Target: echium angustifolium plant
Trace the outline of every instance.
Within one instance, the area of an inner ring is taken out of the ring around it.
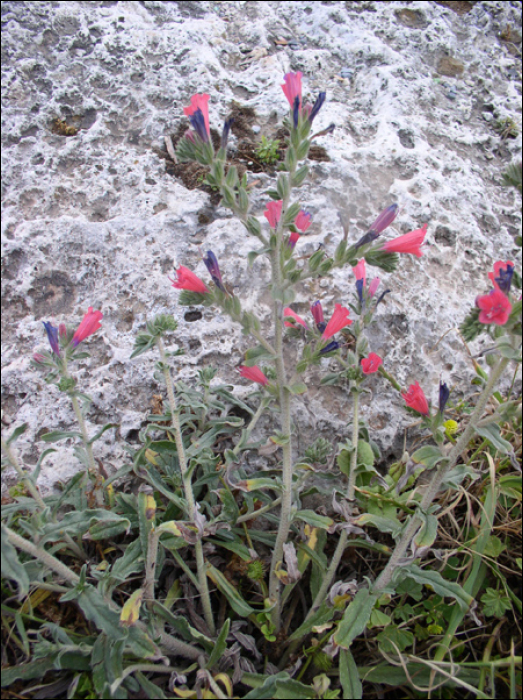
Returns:
[[[171,379],[170,358],[181,353],[165,350],[164,338],[177,329],[172,316],[156,316],[137,337],[132,357],[157,349],[156,376],[166,384],[167,406],[161,402],[140,434],[140,448],[128,448],[133,461],[88,493],[78,478],[58,497],[41,498],[36,485],[40,465],[29,474],[11,448],[20,428],[2,443],[6,460],[15,467],[36,504],[24,521],[27,499],[17,500],[3,511],[2,541],[5,577],[17,581],[21,597],[50,570],[61,579],[61,602],[75,601],[95,629],[79,641],[57,626],[49,630],[52,642],[40,635],[32,654],[57,669],[93,670],[90,689],[98,697],[127,697],[128,692],[158,693],[149,675],[163,670],[166,656],[183,657],[192,663],[169,686],[177,696],[238,697],[238,681],[255,688],[248,697],[337,697],[326,674],[292,677],[300,665],[288,666],[299,645],[312,634],[317,635],[306,654],[319,669],[328,670],[337,656],[343,697],[361,697],[361,685],[350,645],[368,627],[389,627],[390,617],[379,610],[395,593],[426,586],[454,602],[450,629],[456,629],[473,599],[468,588],[419,563],[430,552],[437,536],[436,497],[440,488],[456,488],[474,470],[458,461],[475,432],[510,453],[495,425],[516,410],[512,402],[499,402],[494,414],[483,419],[484,409],[507,363],[521,360],[521,302],[511,290],[522,285],[512,262],[497,262],[489,276],[494,289],[476,299],[476,306],[461,328],[468,341],[487,330],[495,343],[488,357],[490,376],[477,366],[483,388],[474,410],[460,431],[444,417],[451,390],[440,381],[438,405],[432,409],[419,382],[402,389],[367,342],[366,332],[387,293],[377,275],[367,280],[367,265],[394,271],[401,253],[421,256],[427,226],[383,243],[381,236],[399,214],[397,205],[388,206],[354,244],[343,238],[330,256],[323,248],[300,263],[296,251],[313,218],[292,195],[307,177],[312,125],[326,98],[322,92],[313,105],[302,103],[301,73],[288,73],[282,88],[291,108],[285,124],[289,134],[283,165],[264,209],[265,229],[251,210],[247,180],[226,159],[231,120],[225,121],[220,147],[215,152],[210,135],[207,94],[194,95],[185,111],[192,125],[176,148],[179,160],[195,160],[209,168],[208,183],[219,190],[223,200],[261,245],[247,257],[267,256],[271,269],[272,328],[268,331],[228,288],[212,250],[203,257],[212,285],[181,264],[171,284],[181,291],[179,303],[221,307],[256,343],[246,354],[239,375],[259,386],[257,409],[236,398],[227,386],[214,384],[215,370],[201,369],[196,388]],[[418,415],[434,442],[405,457],[383,477],[375,467],[380,452],[359,415],[359,398],[369,375],[378,373],[398,390],[407,408]],[[307,369],[330,357],[339,369],[323,376],[323,384],[344,384],[352,396],[351,432],[335,453],[337,470],[325,467],[334,448],[320,438],[307,447],[303,456],[296,454],[291,419],[292,398],[307,391]],[[87,404],[67,366],[85,355],[77,346],[100,327],[101,312],[90,309],[76,332],[44,323],[52,350],[34,355],[35,365],[50,370],[46,379],[71,397],[81,432],[54,431],[43,437],[49,442],[73,437],[79,441],[78,455],[93,476],[97,471],[92,445],[111,424],[89,437],[80,400]],[[353,298],[325,310],[319,300],[310,299],[310,315],[303,319],[292,307],[297,284],[349,265],[355,280]],[[348,545],[389,556],[387,564],[374,580],[336,581],[337,568]],[[254,449],[276,456],[276,467],[248,475],[242,464],[242,453]],[[303,491],[320,491],[332,499],[334,518],[301,507]],[[275,411],[279,425],[268,441],[252,442],[251,433],[265,411]],[[112,481],[132,471],[141,484],[136,492],[113,491]],[[108,556],[98,567],[90,563],[91,543],[108,542]],[[301,348],[297,365],[289,367],[286,349],[291,343]],[[66,565],[56,554],[63,548],[84,565]],[[436,652],[441,661],[453,640],[449,631]],[[394,549],[381,543],[371,528],[394,538]],[[424,470],[431,477],[423,493],[417,489],[417,478]],[[389,653],[406,639],[390,633]],[[180,688],[197,668],[194,689]],[[275,677],[275,663],[288,670]],[[251,526],[266,519],[266,529]],[[262,662],[262,650],[273,666]],[[60,507],[70,510],[59,518]]]

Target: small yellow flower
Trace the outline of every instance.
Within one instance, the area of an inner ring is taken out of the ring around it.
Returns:
[[[452,420],[447,420],[444,424],[445,429],[448,436],[455,435],[458,430],[458,424],[456,421]]]

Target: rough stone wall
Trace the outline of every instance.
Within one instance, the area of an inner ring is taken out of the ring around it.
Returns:
[[[518,2],[266,2],[2,2],[2,275],[2,421],[10,429],[25,421],[30,427],[18,444],[28,465],[35,462],[42,445],[34,440],[49,429],[70,428],[75,420],[66,396],[47,386],[29,363],[33,352],[46,345],[42,320],[78,325],[88,306],[104,311],[103,329],[88,342],[93,356],[77,373],[80,384],[94,399],[87,418],[91,430],[111,419],[121,422],[120,432],[109,431],[95,449],[109,471],[123,464],[122,440],[134,441],[154,394],[162,390],[153,377],[153,353],[129,360],[136,333],[157,313],[172,313],[179,322],[176,341],[187,353],[177,361],[180,376],[190,381],[199,366],[217,366],[217,382],[229,382],[243,395],[250,390],[234,371],[248,345],[237,326],[212,308],[188,316],[167,278],[175,265],[183,264],[206,277],[201,251],[212,248],[241,303],[266,319],[268,266],[259,258],[249,270],[245,256],[257,243],[229,213],[200,188],[190,190],[169,171],[163,136],[176,132],[192,93],[209,92],[211,123],[218,131],[233,102],[254,108],[253,136],[273,135],[288,107],[280,86],[285,72],[302,70],[305,94],[313,99],[323,89],[328,98],[314,125],[319,130],[335,122],[335,133],[318,139],[330,160],[312,161],[311,176],[298,195],[315,222],[298,244],[296,255],[308,255],[321,243],[331,252],[342,235],[342,222],[349,226],[349,241],[358,238],[381,209],[396,200],[403,208],[387,238],[428,224],[426,252],[421,260],[404,255],[396,273],[379,275],[390,293],[370,334],[371,347],[404,385],[417,379],[434,402],[440,377],[456,388],[454,396],[470,393],[471,364],[455,331],[440,336],[460,323],[478,294],[487,292],[487,273],[495,260],[520,260],[513,238],[520,229],[520,195],[499,185],[508,163],[521,157],[521,16]],[[340,388],[319,388],[319,379],[330,363],[309,375],[310,390],[295,403],[294,417],[300,448],[319,433],[341,439],[350,413],[350,400]],[[378,377],[371,378],[361,408],[386,456],[401,452],[404,427],[410,423],[398,396]],[[320,298],[328,313],[337,301],[346,304],[355,290],[351,270],[336,270],[330,278],[303,285],[294,308],[305,315],[312,300]],[[79,469],[70,446],[49,458],[40,478],[44,488]],[[271,177],[265,173],[251,175],[253,213],[261,218]],[[495,126],[503,119],[515,119],[513,134],[500,133]]]

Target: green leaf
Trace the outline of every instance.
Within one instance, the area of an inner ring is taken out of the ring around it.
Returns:
[[[320,515],[310,510],[301,510],[297,511],[294,517],[295,520],[301,520],[307,523],[313,527],[316,527],[322,529],[327,529],[333,525],[334,521],[329,517]]]
[[[18,589],[18,599],[20,600],[28,594],[29,588],[29,578],[25,568],[18,558],[16,549],[11,543],[8,538],[8,532],[2,523],[1,532],[1,566],[2,576],[15,581]]]
[[[496,340],[496,345],[500,353],[503,357],[521,362],[521,347],[518,348],[514,346],[512,338],[506,335],[502,336]]]
[[[395,538],[399,535],[403,527],[403,524],[395,518],[371,514],[373,513],[365,513],[357,518],[355,522],[358,526],[371,525],[377,528],[381,533],[390,533]]]
[[[308,175],[309,169],[307,165],[303,165],[298,169],[292,177],[292,185],[295,187],[299,187],[303,182]]]
[[[6,441],[7,445],[9,445],[17,440],[17,438],[21,435],[27,430],[28,425],[29,424],[25,423],[13,430],[13,431]]]
[[[512,453],[512,447],[511,443],[502,438],[501,435],[500,427],[497,423],[493,422],[482,426],[476,426],[475,431],[477,434],[487,439],[493,447],[494,447],[503,454],[508,454]]]
[[[338,466],[341,472],[347,476],[351,475],[350,474],[351,455],[354,448],[350,451],[347,449],[342,449],[336,458]]]
[[[115,428],[119,427],[119,423],[108,423],[103,426],[88,442],[88,444],[92,444],[97,440],[100,438],[103,433],[111,428]]]
[[[273,355],[267,351],[267,349],[260,345],[259,345],[254,348],[249,349],[245,354],[245,359],[243,364],[248,367],[256,365],[262,360],[267,361],[271,361],[275,359]]]
[[[361,464],[370,467],[374,465],[375,459],[374,453],[370,444],[364,440],[358,440],[358,448],[357,461],[359,466]]]
[[[291,642],[300,640],[312,631],[313,628],[317,626],[321,626],[331,621],[335,614],[334,608],[330,607],[324,602],[323,602],[318,609],[308,620],[303,623],[292,633],[288,639],[288,642]]]
[[[287,387],[291,394],[297,395],[305,393],[308,391],[308,386],[304,383],[298,382],[288,386]]]
[[[352,641],[362,633],[370,619],[371,613],[379,595],[370,592],[368,588],[362,588],[358,592],[345,611],[343,616],[333,637],[334,641],[340,646],[345,649],[349,648]]]
[[[156,338],[149,334],[141,333],[136,337],[133,350],[129,358],[132,359],[144,353],[150,349],[155,346]]]
[[[408,630],[399,628],[395,625],[392,625],[378,633],[377,638],[380,648],[384,653],[391,654],[396,654],[412,646],[415,639],[413,633]]]
[[[83,437],[81,433],[74,431],[62,431],[58,430],[56,431],[52,431],[41,436],[40,439],[45,442],[56,442],[60,440],[73,437],[82,439]]]
[[[436,516],[430,514],[424,518],[424,523],[414,538],[414,542],[417,547],[430,547],[434,542],[437,536],[438,522]],[[422,515],[419,512],[418,515]]]
[[[343,691],[343,697],[347,699],[361,700],[363,691],[361,682],[358,673],[358,669],[350,649],[340,649],[339,656],[339,669],[340,681]]]
[[[446,458],[441,452],[440,448],[430,445],[429,446],[425,446],[416,451],[412,456],[414,462],[423,464],[429,468],[432,468],[442,460]]]
[[[107,535],[111,537],[113,532],[120,533],[131,528],[131,523],[129,519],[115,512],[103,509],[87,509],[82,511],[72,511],[65,514],[59,522],[50,522],[45,524],[42,529],[42,536],[40,542],[42,544],[49,541],[55,541],[63,538],[65,533],[71,536],[85,535],[96,523],[100,522],[104,523],[102,530],[96,539],[103,539],[103,528],[111,534]]]
[[[173,627],[182,639],[187,642],[198,643],[207,653],[211,653],[215,643],[212,639],[203,634],[189,624],[186,618],[181,615],[176,615],[158,601],[153,601],[153,608],[155,613]]]
[[[226,597],[234,611],[241,617],[247,617],[256,612],[247,602],[243,600],[237,589],[232,586],[222,573],[211,564],[208,563],[206,569],[206,574],[213,582],[224,596]]]
[[[488,587],[485,593],[481,596],[481,600],[484,605],[484,612],[486,616],[501,618],[511,607],[510,599],[501,592],[492,588]]]
[[[450,597],[455,599],[462,611],[466,611],[473,599],[458,583],[445,580],[439,572],[435,571],[424,570],[413,563],[405,567],[401,567],[396,571],[397,583],[406,579],[410,579],[420,584],[427,586],[439,595],[443,597]]]
[[[218,663],[227,647],[227,637],[229,633],[231,620],[227,618],[218,636],[211,654],[205,666],[207,669],[211,669]]]
[[[283,224],[287,226],[293,223],[296,217],[301,210],[301,206],[299,202],[295,202],[289,206],[284,215]]]

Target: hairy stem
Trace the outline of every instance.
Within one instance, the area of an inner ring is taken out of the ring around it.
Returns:
[[[285,443],[282,447],[282,488],[280,522],[271,561],[269,580],[269,597],[274,606],[271,616],[271,620],[277,633],[281,625],[281,585],[276,573],[277,566],[283,559],[283,547],[289,534],[292,499],[292,443],[290,409],[290,395],[286,385],[286,375],[283,348],[283,304],[276,299],[273,306],[273,315],[275,330],[275,347],[276,353],[275,366],[280,397],[281,430],[286,439]],[[276,250],[271,253],[272,288],[280,291],[282,287],[282,261],[283,223],[290,197],[293,170],[288,175],[288,195],[283,199],[281,214],[276,230]]]
[[[173,383],[167,363],[167,359],[162,339],[158,335],[156,342],[161,359],[171,413],[171,419],[174,432],[185,497],[187,501],[190,520],[195,521],[197,513],[190,475],[188,473],[188,468],[179,418],[179,414],[175,397]],[[216,633],[213,616],[203,554],[203,545],[202,540],[198,539],[195,544],[195,553],[199,586],[199,592],[201,596],[204,616],[211,635]]]

